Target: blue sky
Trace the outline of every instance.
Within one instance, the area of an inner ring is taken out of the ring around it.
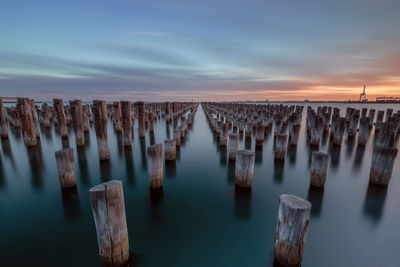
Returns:
[[[79,98],[90,100],[94,98],[112,99],[153,100],[158,101],[166,99],[191,100],[216,100],[269,99],[274,100],[303,99],[334,99],[343,100],[356,97],[367,83],[367,95],[400,95],[400,1],[391,0],[377,1],[366,0],[362,1],[232,1],[223,0],[187,1],[120,1],[16,1],[2,0],[0,11],[0,95],[7,96],[23,95],[43,100],[61,96],[66,99]]]

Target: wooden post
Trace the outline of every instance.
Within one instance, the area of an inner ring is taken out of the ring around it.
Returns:
[[[173,132],[173,138],[176,144],[176,146],[180,146],[181,142],[181,133],[179,129],[175,129]]]
[[[366,145],[368,138],[370,129],[369,128],[368,119],[367,117],[363,117],[360,119],[360,123],[358,135],[358,146],[362,146],[362,147]]]
[[[82,109],[82,104],[81,100],[73,100],[75,101],[70,101],[71,113],[75,135],[76,144],[79,148],[80,147],[85,145],[85,139],[83,126]]]
[[[346,119],[343,117],[339,117],[335,118],[335,125],[333,136],[333,145],[336,146],[340,147],[342,143],[343,139],[343,135],[345,130],[346,124]]]
[[[299,136],[300,128],[300,124],[298,123],[293,123],[295,124],[291,124],[289,130],[289,137],[291,146],[297,146]]]
[[[114,120],[115,131],[118,132],[122,132],[121,114],[121,103],[119,101],[115,101],[116,102],[113,102]]]
[[[60,133],[61,137],[64,138],[68,137],[68,129],[65,112],[64,108],[63,101],[62,99],[53,99],[53,105],[55,109],[57,116],[57,120]]]
[[[97,144],[99,159],[102,160],[108,160],[109,158],[109,150],[107,136],[107,122],[108,118],[106,102],[98,100],[94,100],[93,102],[94,106],[93,109],[95,120],[95,128],[96,132]]]
[[[139,137],[141,138],[145,137],[146,133],[145,124],[145,103],[143,102],[137,102],[135,103],[138,107],[138,116],[139,126],[138,124],[139,130]]]
[[[163,187],[163,161],[162,144],[154,144],[156,145],[152,145],[147,148],[148,164],[148,172],[150,184],[150,188],[155,189]]]
[[[247,122],[246,125],[245,133],[245,137],[250,137],[252,136],[253,128],[253,123],[251,122]]]
[[[256,132],[255,145],[258,147],[262,147],[263,145],[264,138],[265,134],[265,130],[263,126],[259,124],[259,125],[256,126]]]
[[[19,112],[19,116],[21,121],[23,134],[25,143],[28,147],[36,146],[38,144],[38,140],[37,140],[32,114],[31,101],[27,98],[18,98],[17,100],[17,104]]]
[[[175,160],[176,158],[176,144],[174,140],[170,139],[166,139],[164,142],[164,147],[165,159],[166,161]]]
[[[122,181],[112,180],[93,187],[89,190],[92,210],[96,227],[99,253],[105,266],[123,266],[129,261],[129,244],[125,210],[124,197],[122,183]]]
[[[76,185],[76,175],[74,161],[73,149],[71,148],[66,148],[55,152],[56,164],[57,164],[58,174],[61,186],[63,189],[73,187],[77,186]]]
[[[369,183],[381,186],[387,187],[390,181],[398,149],[394,147],[388,147],[377,145],[374,149],[371,167],[370,172],[370,176]]]
[[[287,134],[279,134],[275,139],[275,143],[274,158],[280,160],[286,159],[285,158],[287,143]]]
[[[83,126],[84,132],[89,132],[90,128],[89,121],[89,106],[87,105],[83,105],[82,108],[82,114]]]
[[[236,187],[237,186],[247,188],[251,188],[252,184],[252,181],[254,173],[254,166],[255,156],[254,152],[245,150],[241,150],[236,153],[235,180]]]
[[[236,160],[236,154],[239,148],[239,135],[237,134],[229,134],[228,151],[229,156],[229,160]]]
[[[7,121],[6,111],[3,102],[3,101],[0,97],[0,137],[3,138],[8,138],[8,134]]]
[[[155,116],[154,112],[150,112],[148,115],[149,123],[149,131],[150,133],[154,133],[155,121]]]
[[[300,266],[302,262],[302,258],[307,238],[310,223],[311,203],[308,201],[294,195],[284,194],[279,196],[279,208],[275,240],[275,261],[281,265],[286,266]]]
[[[38,121],[36,108],[35,103],[33,99],[30,100],[31,106],[30,104],[32,115],[34,131],[36,135],[37,138],[40,139],[40,134],[38,125]]]
[[[219,145],[223,147],[226,147],[227,145],[228,134],[229,124],[227,123],[223,123],[221,128],[220,135],[220,141]]]
[[[133,128],[132,121],[132,117],[131,113],[132,107],[132,103],[128,101],[121,101],[121,114],[122,120],[123,136],[123,140],[124,146],[128,146],[130,147],[132,143],[132,126]]]
[[[310,185],[316,187],[320,188],[324,188],[325,181],[326,181],[328,162],[328,154],[321,152],[315,151],[313,152],[312,153],[311,161],[310,178]]]

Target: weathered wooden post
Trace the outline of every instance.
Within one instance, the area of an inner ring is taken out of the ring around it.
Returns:
[[[99,253],[105,266],[123,266],[129,261],[129,244],[125,210],[124,197],[122,183],[122,181],[112,180],[93,187],[89,190],[92,210],[96,227]]]
[[[89,132],[90,128],[89,121],[89,106],[87,105],[83,105],[82,108],[82,114],[83,126],[84,132]]]
[[[123,140],[124,146],[131,146],[132,142],[132,126],[133,128],[132,121],[132,117],[131,113],[132,107],[132,103],[128,101],[121,101],[121,114],[122,120],[123,136]]]
[[[8,138],[7,117],[6,112],[3,102],[3,101],[0,97],[0,137],[3,138]]]
[[[346,124],[346,118],[342,117],[339,117],[335,118],[335,125],[333,136],[333,145],[336,146],[340,147],[342,143],[343,139],[343,135],[345,130]]]
[[[36,108],[35,103],[33,99],[30,100],[31,106],[30,104],[32,115],[34,131],[36,135],[37,138],[40,139],[40,134],[38,125],[38,121]]]
[[[319,146],[322,133],[322,118],[318,116],[315,116],[314,120],[312,122],[310,134],[310,144],[314,146]]]
[[[237,186],[247,188],[251,188],[252,184],[252,181],[254,173],[254,166],[255,156],[254,152],[245,150],[241,150],[236,153],[235,180],[236,187]]]
[[[138,116],[139,126],[138,124],[139,130],[139,137],[141,138],[145,137],[146,132],[145,125],[145,103],[143,102],[136,102],[135,104],[137,105],[138,109]]]
[[[36,146],[38,144],[38,140],[37,140],[32,114],[31,101],[27,98],[18,98],[17,101],[18,108],[20,120],[21,120],[22,128],[24,139],[25,142],[28,147]]]
[[[114,119],[113,123],[114,122],[115,131],[118,132],[122,132],[121,114],[121,103],[119,101],[115,101],[116,102],[113,102]]]
[[[102,160],[108,160],[109,158],[109,150],[107,136],[107,122],[108,118],[106,102],[104,101],[98,100],[94,100],[93,102],[94,106],[93,107],[93,111],[95,119],[95,128],[96,132],[97,144],[99,159]]]
[[[57,120],[60,133],[61,137],[64,138],[68,137],[68,129],[65,112],[64,108],[63,101],[62,99],[53,99],[53,105],[57,115]]]
[[[275,139],[275,143],[274,158],[278,160],[281,160],[285,159],[286,150],[287,144],[287,134],[279,134]]]
[[[253,128],[253,123],[251,122],[247,122],[246,125],[245,133],[245,137],[247,137],[248,138],[252,136]]]
[[[180,146],[181,142],[181,133],[179,129],[175,129],[173,132],[173,140],[175,141],[176,145],[176,146]]]
[[[176,158],[176,144],[174,140],[170,139],[166,139],[164,142],[164,146],[165,160],[168,161],[175,160]]]
[[[75,135],[76,144],[79,148],[80,147],[85,145],[85,139],[83,125],[82,108],[82,104],[81,100],[73,100],[75,101],[70,101],[71,113],[72,119]]]
[[[386,112],[385,121],[385,122],[389,122],[389,120],[393,113],[393,109],[391,108],[387,108]]]
[[[163,187],[163,161],[162,144],[154,144],[156,145],[152,145],[147,148],[148,172],[150,184],[150,189],[155,189]]]
[[[262,147],[263,145],[264,138],[265,134],[265,130],[263,126],[259,124],[256,127],[256,134],[255,143],[256,147]]]
[[[398,149],[395,147],[387,147],[379,145],[374,147],[372,162],[370,172],[370,176],[369,183],[381,186],[387,187],[390,181]]]
[[[362,147],[366,145],[368,139],[370,128],[369,130],[369,126],[368,121],[370,120],[366,117],[362,117],[360,120],[359,130],[358,135],[358,146],[362,146]]]
[[[310,185],[319,188],[324,188],[325,181],[326,181],[328,162],[328,154],[321,152],[316,151],[312,152],[311,162],[310,177]]]
[[[155,121],[155,116],[154,112],[150,112],[148,115],[149,123],[149,131],[150,133],[154,133]]]
[[[236,160],[236,154],[239,148],[239,135],[237,134],[229,134],[228,151],[229,156],[229,160]]]
[[[293,123],[295,124],[291,124],[289,129],[289,133],[290,145],[293,146],[297,146],[299,136],[300,128],[300,124],[298,123]]]
[[[275,240],[275,261],[283,266],[301,266],[303,254],[306,243],[310,223],[311,203],[308,201],[294,195],[282,194],[279,198],[279,208]]]
[[[227,146],[228,133],[229,125],[228,123],[223,123],[221,128],[220,135],[220,140],[219,145],[225,147]]]
[[[61,186],[63,189],[73,187],[77,186],[76,185],[76,176],[74,160],[73,149],[71,148],[66,148],[55,152],[56,164],[57,164],[58,174]]]

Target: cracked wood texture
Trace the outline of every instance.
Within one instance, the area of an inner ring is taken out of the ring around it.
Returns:
[[[275,241],[275,261],[283,266],[300,266],[302,261],[303,252],[305,247],[310,221],[311,203],[297,196],[288,194],[284,194],[279,196],[279,207]]]
[[[105,266],[121,266],[127,263],[129,259],[129,244],[125,210],[123,190],[121,181],[113,180],[95,186],[89,190],[93,214],[95,222],[99,249],[99,253]]]
[[[254,168],[255,154],[251,151],[241,150],[236,153],[235,182],[236,185],[241,187],[250,188],[252,185],[252,181],[254,173]]]
[[[163,185],[163,149],[162,144],[157,144],[147,147],[148,172],[150,184],[150,188],[156,189],[157,188],[161,188]]]
[[[67,148],[55,152],[55,155],[58,172],[60,183],[62,188],[68,188],[76,186],[76,175],[74,163],[73,149],[71,148]]]

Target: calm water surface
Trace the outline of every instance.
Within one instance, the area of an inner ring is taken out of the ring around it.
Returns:
[[[290,193],[310,200],[313,205],[310,229],[302,266],[400,266],[400,178],[400,161],[397,157],[391,182],[387,190],[368,187],[369,170],[372,156],[373,129],[366,148],[357,148],[357,143],[344,137],[342,148],[331,148],[328,135],[323,138],[320,150],[330,154],[328,174],[324,192],[309,190],[309,169],[311,151],[305,137],[306,106],[304,112],[298,147],[288,149],[285,163],[273,163],[273,131],[268,132],[262,150],[256,150],[255,172],[251,194],[235,193],[234,180],[234,165],[228,161],[226,149],[221,149],[213,136],[201,107],[197,112],[185,143],[181,146],[176,164],[164,166],[164,193],[162,197],[150,195],[147,173],[146,148],[150,142],[150,136],[141,141],[135,128],[132,150],[122,147],[122,136],[115,133],[110,121],[108,135],[111,160],[101,164],[98,159],[95,132],[92,124],[85,148],[76,149],[74,131],[70,129],[70,145],[74,148],[77,177],[77,191],[62,192],[58,179],[54,152],[62,148],[61,138],[54,129],[48,130],[41,128],[41,147],[26,149],[21,132],[10,131],[8,140],[1,140],[0,177],[0,238],[1,266],[100,266],[95,227],[91,210],[88,190],[94,185],[110,179],[119,179],[123,182],[128,226],[131,249],[135,252],[138,266],[269,266],[273,249],[279,194]],[[165,138],[173,136],[173,123],[167,127],[164,121],[158,120],[156,124],[155,143],[161,143]],[[352,108],[371,107],[381,110],[391,107],[398,111],[400,105],[351,104]],[[240,148],[248,147],[254,150],[254,138],[251,144],[241,138]],[[341,104],[342,117],[347,105]]]

